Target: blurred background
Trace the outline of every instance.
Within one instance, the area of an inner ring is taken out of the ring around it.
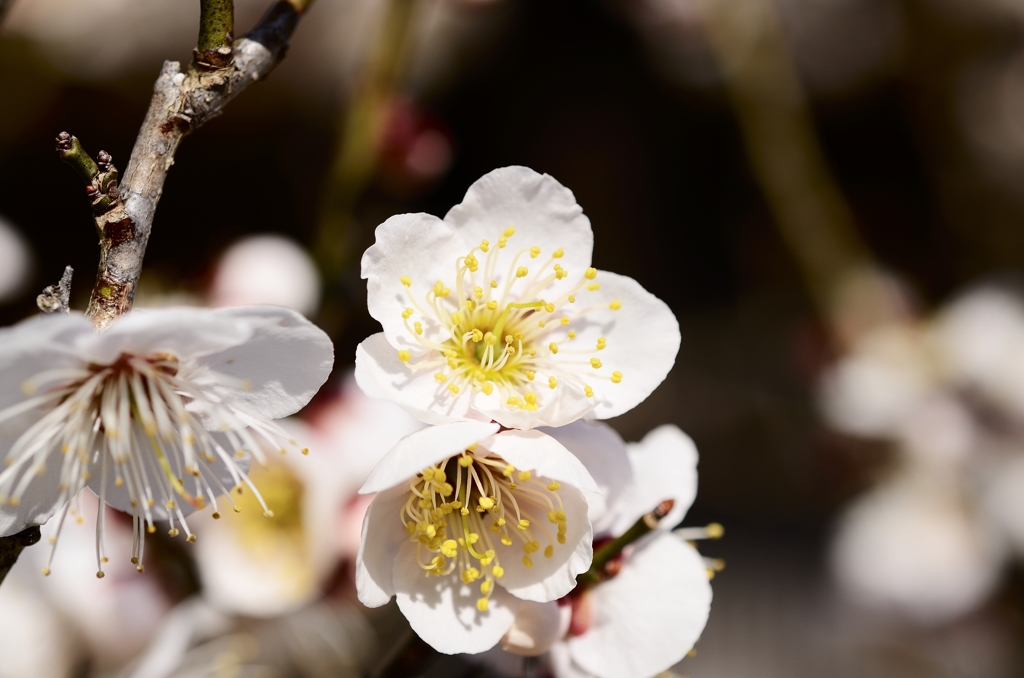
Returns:
[[[369,420],[398,437],[416,425],[360,399],[346,375],[357,343],[379,328],[367,313],[358,262],[378,223],[396,213],[423,211],[442,216],[478,177],[496,167],[519,163],[550,174],[574,192],[595,231],[594,266],[631,276],[670,305],[681,323],[682,345],[674,371],[647,402],[611,423],[629,441],[662,423],[676,423],[696,441],[701,456],[699,495],[686,524],[724,523],[727,536],[701,550],[728,563],[715,580],[711,618],[695,653],[674,670],[691,678],[742,676],[1012,677],[1024,673],[1024,404],[1024,42],[1024,1],[1002,0],[315,0],[278,69],[181,144],[157,212],[137,305],[275,303],[297,307],[336,340],[336,376],[297,422],[325,451],[356,443],[386,449],[394,439],[365,431]],[[21,648],[18,661],[0,660],[0,676],[362,675],[404,630],[392,610],[366,617],[350,593],[355,487],[319,488],[314,478],[282,466],[254,480],[295,517],[272,528],[233,526],[244,552],[205,553],[186,543],[155,539],[160,571],[95,579],[89,566],[76,567],[74,539],[61,537],[67,571],[42,583],[34,558],[48,555],[45,543],[28,550],[0,592],[0,644]],[[0,325],[34,314],[36,294],[74,266],[73,307],[84,309],[98,260],[96,237],[80,180],[55,156],[54,136],[67,129],[93,154],[105,149],[123,170],[163,59],[189,61],[196,34],[198,3],[176,0],[12,0],[0,9]],[[235,0],[239,35],[260,18],[267,0]],[[445,658],[430,675],[488,675],[473,664]],[[265,601],[253,593],[280,585],[260,580],[273,567],[294,575]],[[251,588],[233,596],[229,583],[244,575]]]

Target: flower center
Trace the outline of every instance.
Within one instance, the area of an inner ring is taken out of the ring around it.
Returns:
[[[410,493],[402,512],[402,520],[411,539],[417,542],[418,563],[427,575],[446,576],[458,569],[461,580],[467,585],[482,580],[479,586],[481,596],[477,601],[477,610],[486,611],[495,580],[503,578],[504,568],[499,564],[502,557],[514,557],[514,545],[518,542],[522,552],[522,564],[528,568],[533,566],[532,556],[542,549],[541,539],[545,541],[543,557],[552,558],[556,542],[563,546],[566,542],[567,519],[559,493],[560,483],[535,478],[532,471],[518,470],[499,457],[484,451],[477,452],[474,446],[460,455],[448,458],[434,466],[427,468],[409,484]],[[553,534],[546,524],[556,526]]]
[[[420,301],[411,292],[412,279],[406,276],[401,277],[410,305],[401,313],[407,330],[420,346],[428,350],[428,358],[414,364],[410,350],[398,350],[398,358],[413,369],[433,369],[435,380],[455,396],[468,389],[490,395],[497,389],[506,407],[535,411],[539,408],[543,386],[553,391],[567,382],[574,383],[589,397],[595,396],[590,381],[601,379],[621,383],[622,372],[603,370],[602,361],[595,356],[607,346],[607,339],[600,336],[592,347],[569,346],[576,338],[581,319],[604,304],[576,308],[577,295],[598,290],[597,269],[587,268],[575,286],[547,301],[541,295],[554,284],[570,275],[561,265],[564,249],[555,250],[547,261],[532,271],[520,263],[539,258],[542,249],[534,246],[516,252],[500,285],[498,281],[500,254],[516,231],[510,226],[498,239],[495,248],[487,240],[456,261],[454,291],[439,279]],[[442,338],[431,341],[429,329],[440,327],[443,331]],[[613,311],[621,308],[621,302],[615,300],[606,306]]]
[[[169,535],[179,535],[178,522],[192,542],[196,538],[189,530],[178,500],[203,509],[208,499],[214,506],[213,518],[218,518],[216,495],[225,493],[238,511],[221,479],[211,467],[218,462],[226,468],[232,487],[248,485],[268,518],[273,515],[238,462],[249,454],[264,459],[257,437],[282,450],[299,447],[281,429],[232,406],[218,391],[218,387],[249,388],[243,381],[208,370],[185,377],[175,356],[163,353],[142,356],[123,354],[112,363],[39,372],[21,385],[28,399],[0,412],[0,422],[45,406],[51,409],[19,437],[5,457],[6,468],[0,475],[0,502],[18,506],[33,479],[45,473],[47,463],[60,462],[58,534],[68,511],[81,490],[98,470],[100,506],[97,523],[97,576],[103,576],[103,507],[109,493],[127,491],[133,516],[133,561],[142,572],[144,532],[155,533],[155,520],[169,520]],[[165,508],[166,519],[154,511],[157,502]],[[207,425],[219,429],[216,436],[207,430]],[[57,448],[62,454],[57,458],[49,456]]]

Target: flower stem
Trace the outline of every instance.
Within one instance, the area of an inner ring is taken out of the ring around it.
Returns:
[[[200,0],[200,26],[196,49],[193,54],[196,63],[200,66],[212,69],[225,68],[231,64],[233,55],[232,47],[234,27],[233,0]]]
[[[32,526],[20,532],[10,536],[0,538],[0,584],[2,582],[19,557],[23,549],[38,542],[41,538],[39,526]]]
[[[615,567],[613,563],[626,547],[635,542],[656,528],[659,522],[670,512],[674,505],[674,501],[669,499],[662,502],[652,511],[643,516],[621,535],[602,545],[594,553],[592,564],[589,570],[577,576],[577,581],[580,585],[595,584],[606,579],[615,574]]]

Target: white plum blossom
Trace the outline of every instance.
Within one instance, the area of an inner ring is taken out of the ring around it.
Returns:
[[[572,193],[552,178],[524,167],[507,167],[490,172],[470,187],[463,201],[441,219],[424,213],[393,216],[376,229],[376,242],[362,257],[362,276],[368,280],[368,310],[384,327],[357,348],[356,378],[368,395],[393,400],[423,421],[434,424],[463,420],[496,421],[509,428],[564,425],[586,415],[602,419],[620,415],[644,400],[661,383],[673,365],[680,341],[678,323],[668,307],[630,278],[590,267],[594,234]]]
[[[364,396],[349,373],[336,391],[321,399],[306,420],[294,416],[279,423],[296,438],[308,444],[309,456],[269,455],[267,467],[256,468],[250,475],[274,514],[274,520],[264,520],[258,511],[244,510],[215,521],[204,514],[197,516],[204,538],[196,544],[195,555],[206,598],[219,610],[263,617],[287,613],[318,598],[343,558],[355,559],[360,540],[359,533],[369,498],[356,493],[374,466],[402,437],[425,426],[393,403]],[[255,505],[255,499],[248,494],[236,501]]]
[[[294,311],[276,307],[243,307],[215,310],[188,308],[133,311],[99,334],[82,314],[51,316],[23,322],[0,332],[0,441],[6,467],[0,474],[0,536],[10,535],[58,514],[57,533],[83,487],[89,487],[107,504],[133,516],[132,562],[142,569],[144,534],[156,530],[155,522],[168,521],[172,537],[183,531],[194,541],[184,515],[211,503],[216,516],[218,495],[243,484],[263,504],[258,491],[246,475],[250,454],[262,460],[264,443],[283,451],[303,449],[270,420],[292,414],[307,403],[327,378],[333,363],[333,345],[324,333]],[[102,577],[105,558],[102,511],[97,520],[97,576]]]
[[[697,451],[691,439],[674,426],[667,425],[654,429],[639,443],[627,445],[606,425],[580,422],[548,432],[580,458],[607,496],[602,514],[593,517],[597,544],[619,535],[667,499],[673,506],[652,532],[626,548],[614,565],[615,575],[599,583],[582,585],[559,603],[523,603],[512,628],[502,641],[504,649],[518,654],[535,655],[550,649],[551,665],[557,678],[648,678],[671,668],[688,653],[703,631],[709,615],[712,594],[706,561],[683,537],[717,536],[718,526],[672,534],[671,529],[679,523],[697,495]]]
[[[494,646],[511,626],[523,601],[546,602],[560,599],[576,586],[576,576],[589,568],[592,557],[592,532],[583,491],[598,492],[598,487],[578,459],[550,436],[538,431],[500,430],[498,424],[468,421],[431,427],[407,436],[387,454],[372,471],[361,492],[377,492],[365,516],[356,574],[359,601],[372,608],[386,604],[393,595],[414,630],[423,640],[442,653],[480,653]]]
[[[268,304],[288,307],[308,316],[318,309],[321,295],[320,280],[316,265],[309,253],[292,239],[277,234],[264,234],[247,237],[231,245],[220,257],[216,264],[208,295],[212,306],[227,306]]]

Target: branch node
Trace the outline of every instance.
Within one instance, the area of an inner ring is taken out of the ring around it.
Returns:
[[[72,266],[66,266],[58,285],[48,285],[37,298],[37,305],[43,315],[59,312],[67,314],[69,310],[70,292],[73,270]]]
[[[85,183],[85,193],[96,214],[105,214],[118,204],[119,193],[118,180],[118,172],[109,153],[101,150],[95,162],[85,150],[77,138],[65,131],[60,133],[56,139],[58,155],[66,163],[71,166]]]

